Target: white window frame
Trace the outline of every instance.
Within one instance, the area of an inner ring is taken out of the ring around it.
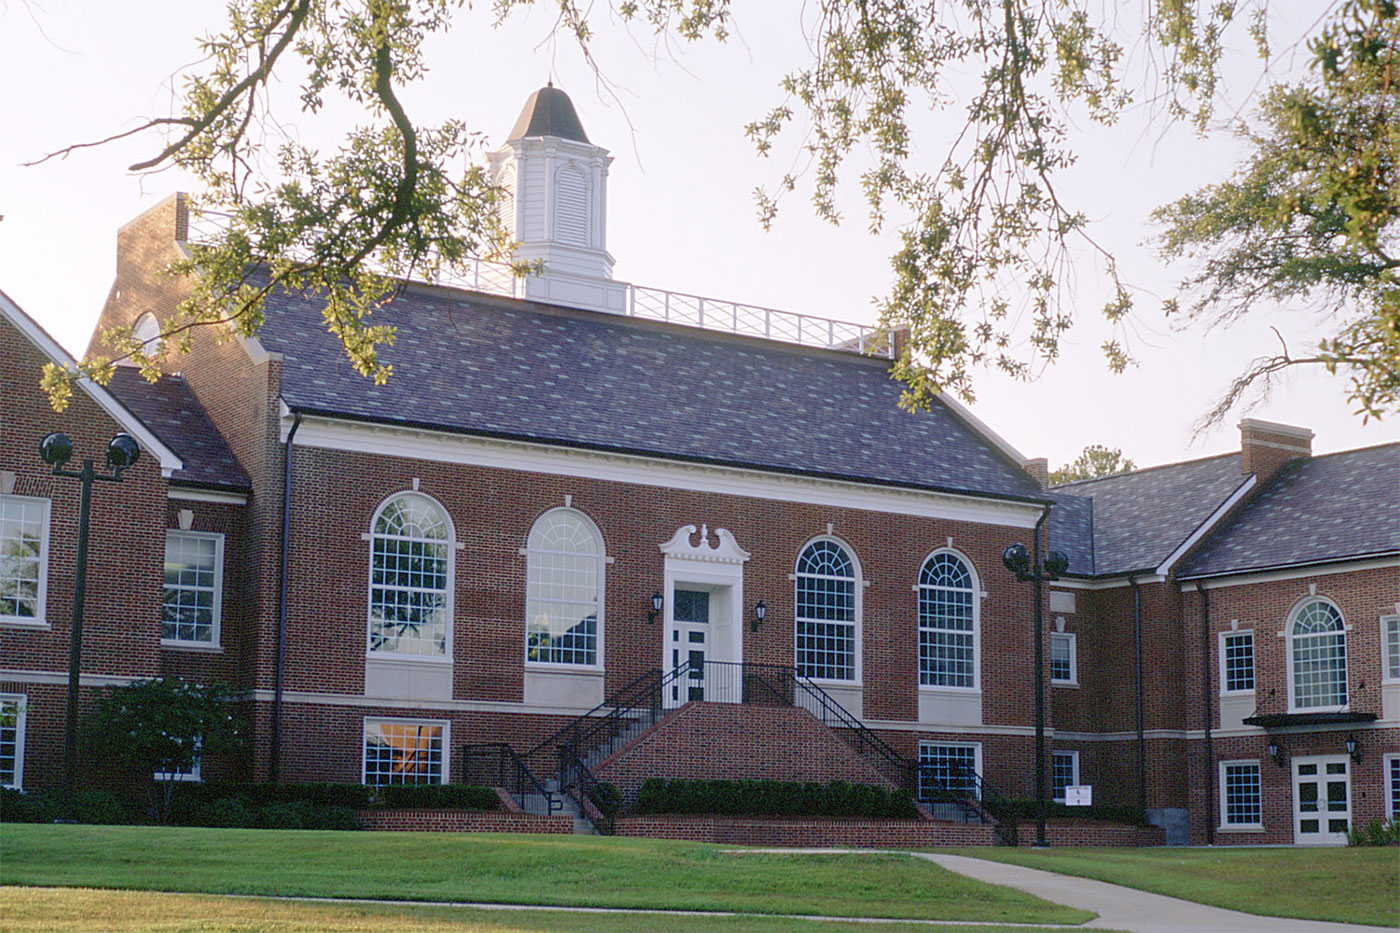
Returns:
[[[172,537],[181,537],[214,541],[214,576],[211,627],[211,640],[207,641],[176,639],[163,638],[163,621],[161,643],[163,647],[182,649],[207,650],[219,648],[221,644],[221,627],[224,561],[224,535],[220,533],[199,532],[176,529],[166,529],[166,542],[167,548]],[[162,596],[162,611],[164,608],[164,596]]]
[[[539,515],[531,525],[522,552],[526,558],[526,586],[525,621],[523,639],[524,664],[528,668],[534,669],[564,671],[602,671],[605,667],[606,626],[605,621],[606,597],[606,569],[608,562],[606,541],[598,525],[585,513],[571,506],[550,508]],[[548,516],[558,512],[567,512],[581,519],[594,536],[597,544],[597,595],[595,664],[540,661],[530,660],[529,627],[530,610],[529,581],[531,554],[529,542],[536,526]]]
[[[1288,614],[1284,634],[1286,646],[1286,670],[1289,713],[1309,712],[1336,712],[1345,710],[1350,700],[1348,644],[1348,634],[1351,628],[1339,605],[1327,596],[1309,595],[1297,601]],[[1306,638],[1319,636],[1295,636],[1294,630],[1298,615],[1306,606],[1319,601],[1331,605],[1336,611],[1341,623],[1342,645],[1342,681],[1346,696],[1346,702],[1337,705],[1301,707],[1297,705],[1295,678],[1295,643],[1298,637]]]
[[[922,629],[917,620],[918,614],[917,604],[924,588],[920,582],[924,567],[935,557],[941,554],[950,554],[961,562],[969,574],[972,596],[972,684],[968,686],[923,684],[921,670],[919,674],[919,690],[927,692],[937,692],[976,693],[981,691],[981,615],[982,588],[980,578],[975,565],[968,555],[954,548],[944,547],[930,552],[919,564],[918,577],[913,588],[916,595],[916,629]]]
[[[8,789],[22,790],[25,752],[25,738],[27,722],[27,696],[23,694],[0,693],[0,703],[13,703],[17,705],[15,728],[15,761],[13,783],[0,785]]]
[[[1383,784],[1386,797],[1386,807],[1385,811],[1387,818],[1393,821],[1400,821],[1400,789],[1395,786],[1392,776],[1392,769],[1400,766],[1400,754],[1387,754],[1382,757],[1382,768]]]
[[[792,631],[794,668],[797,667],[798,651],[797,620],[796,611],[799,576],[798,567],[802,556],[811,546],[823,541],[829,541],[842,548],[851,561],[854,575],[852,633],[853,644],[852,675],[849,679],[809,677],[815,683],[842,686],[858,686],[863,684],[863,596],[865,580],[861,561],[855,549],[845,540],[830,534],[816,536],[802,543],[797,550],[797,556],[794,562],[792,575],[794,600],[794,615]]]
[[[441,773],[438,785],[444,785],[450,782],[451,721],[403,717],[372,716],[363,718],[361,744],[361,784],[369,786],[386,786],[384,785],[368,785],[368,731],[371,724],[390,723],[419,726],[441,726]],[[422,786],[420,785],[402,785],[406,786]]]
[[[974,771],[979,776],[984,773],[983,756],[983,746],[982,742],[949,741],[934,739],[919,740],[916,760],[921,766],[923,762],[923,751],[926,747],[959,748],[972,748],[974,755]],[[980,800],[980,787],[974,785],[974,793]],[[917,791],[922,792],[922,787],[918,787]]]
[[[1054,760],[1056,756],[1069,756],[1072,761],[1071,778],[1070,786],[1078,786],[1080,782],[1080,752],[1076,750],[1054,749],[1051,754],[1052,793],[1053,791]],[[1054,802],[1065,803],[1066,797],[1062,795],[1053,797]]]
[[[1077,633],[1065,632],[1050,632],[1049,637],[1051,646],[1050,683],[1055,686],[1062,687],[1076,687],[1080,686],[1078,678],[1077,655]],[[1056,639],[1062,639],[1067,641],[1069,646],[1069,657],[1070,675],[1068,679],[1055,679],[1053,672],[1053,644]]]
[[[47,595],[47,583],[50,555],[52,500],[44,497],[0,494],[0,502],[7,500],[27,500],[41,502],[43,506],[41,529],[36,609],[36,614],[32,617],[13,615],[0,615],[0,626],[23,628],[46,629],[51,627],[46,617]]]
[[[1263,779],[1264,769],[1260,759],[1234,759],[1218,761],[1219,831],[1236,832],[1262,832],[1264,828],[1262,821],[1264,810],[1264,784]],[[1228,802],[1226,776],[1228,767],[1254,765],[1259,781],[1259,800],[1260,822],[1248,823],[1228,823]]]
[[[455,568],[458,545],[454,522],[450,512],[440,500],[421,491],[410,490],[392,493],[382,500],[372,515],[367,532],[362,536],[369,546],[365,556],[366,580],[365,653],[366,659],[390,659],[420,662],[451,664],[454,658],[455,600]],[[442,513],[446,527],[446,535],[442,542],[446,548],[445,615],[444,651],[440,654],[417,654],[372,649],[374,570],[374,547],[375,529],[384,510],[397,499],[415,497],[430,501]]]
[[[1258,644],[1253,629],[1223,630],[1218,636],[1219,695],[1224,696],[1247,696],[1254,695],[1255,691],[1253,687],[1243,690],[1228,690],[1226,641],[1229,637],[1248,635],[1251,641],[1251,654],[1252,680],[1256,685],[1258,675],[1256,651]],[[1291,668],[1291,652],[1289,662]]]
[[[1394,659],[1396,666],[1400,668],[1400,636],[1393,643],[1389,636],[1390,627],[1394,625],[1400,632],[1400,614],[1393,613],[1380,616],[1379,620],[1382,655],[1382,683],[1400,683],[1400,677],[1392,673],[1392,659]]]

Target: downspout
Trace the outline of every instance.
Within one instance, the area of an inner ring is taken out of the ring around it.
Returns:
[[[1048,845],[1046,838],[1045,749],[1045,704],[1043,670],[1044,659],[1042,602],[1043,598],[1042,586],[1041,539],[1042,529],[1049,517],[1051,505],[1047,504],[1034,529],[1033,557],[1034,639],[1034,662],[1035,696],[1034,708],[1036,732],[1035,741],[1036,791],[1037,811],[1036,846],[1042,848]]]
[[[1215,770],[1213,757],[1212,736],[1211,672],[1210,667],[1210,618],[1208,592],[1203,582],[1198,586],[1202,603],[1201,647],[1204,723],[1206,798],[1206,836],[1208,845],[1213,845],[1215,833],[1214,826]]]
[[[1135,576],[1129,576],[1128,580],[1133,591],[1135,655],[1136,707],[1137,773],[1138,797],[1138,806],[1145,816],[1146,812],[1144,718],[1143,683],[1143,663],[1141,617],[1141,600],[1140,587]]]
[[[275,784],[279,781],[281,725],[284,685],[285,650],[287,619],[291,521],[292,511],[293,442],[302,420],[302,415],[296,412],[293,424],[285,441],[280,566],[279,574],[278,619],[276,646],[274,700],[270,742],[269,781]]]

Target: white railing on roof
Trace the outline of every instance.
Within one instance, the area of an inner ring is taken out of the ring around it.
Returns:
[[[820,348],[841,350],[888,358],[893,356],[888,330],[872,326],[627,283],[616,283],[626,289],[625,314],[633,317]],[[508,264],[472,258],[463,271],[443,269],[437,275],[418,279],[429,284],[460,288],[511,298],[526,298],[525,279],[517,276]],[[226,224],[228,214],[190,212],[188,241],[195,243],[212,243]]]

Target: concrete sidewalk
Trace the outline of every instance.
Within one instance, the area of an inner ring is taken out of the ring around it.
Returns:
[[[1259,916],[1215,907],[1099,881],[965,856],[922,853],[911,853],[959,874],[989,883],[1018,889],[1055,903],[1096,912],[1099,917],[1080,928],[1129,930],[1133,933],[1376,933],[1395,932],[1390,928]]]

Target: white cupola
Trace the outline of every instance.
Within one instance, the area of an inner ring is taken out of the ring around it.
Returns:
[[[626,285],[612,280],[613,259],[606,249],[606,184],[611,157],[606,150],[589,142],[568,95],[550,84],[531,95],[503,146],[489,155],[492,182],[506,190],[501,207],[505,226],[514,238],[516,259],[543,261],[544,273],[526,278],[526,297],[543,302],[621,313],[625,311]]]

